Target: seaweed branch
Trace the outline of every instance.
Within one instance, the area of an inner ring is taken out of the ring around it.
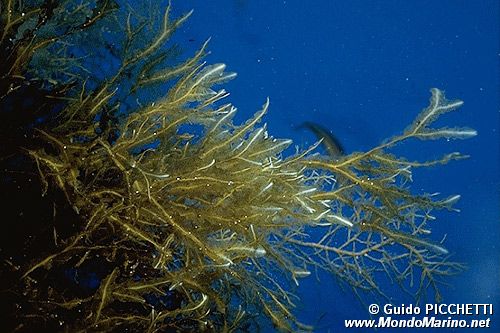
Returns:
[[[127,10],[107,2],[85,2],[71,8],[70,1],[53,9],[55,13],[87,13],[87,18],[68,26],[58,22],[58,16],[48,15],[50,0],[20,16],[12,1],[2,2],[2,45],[12,51],[4,75],[3,96],[11,95],[17,76],[28,77],[38,66],[31,58],[42,50],[52,56],[57,43],[101,22],[127,22],[110,55],[118,63],[101,78],[81,69],[89,65],[88,59],[66,59],[80,66],[66,66],[72,78],[85,77],[62,90],[64,78],[53,79],[52,89],[58,89],[57,102],[45,106],[53,114],[30,133],[37,144],[23,146],[20,154],[33,159],[32,172],[39,175],[43,195],[51,198],[60,195],[72,214],[73,227],[54,227],[55,247],[18,264],[19,289],[30,290],[22,316],[32,326],[60,319],[71,331],[163,331],[168,328],[186,331],[236,331],[253,323],[252,311],[264,313],[277,329],[285,331],[306,331],[314,329],[296,320],[293,312],[299,297],[290,291],[316,270],[326,270],[362,297],[365,293],[387,298],[380,281],[388,278],[418,299],[431,295],[440,302],[439,286],[443,279],[463,269],[460,264],[452,261],[445,245],[431,237],[432,209],[452,209],[460,195],[441,198],[428,194],[415,195],[411,190],[412,168],[442,164],[467,157],[455,151],[430,161],[412,161],[393,155],[389,149],[410,139],[467,139],[477,134],[470,128],[431,128],[434,121],[443,114],[457,109],[463,102],[446,100],[441,90],[432,89],[430,103],[404,132],[365,152],[355,153],[336,160],[314,153],[317,145],[291,155],[285,151],[293,141],[271,137],[262,121],[269,109],[269,99],[246,123],[234,124],[235,107],[223,101],[229,94],[218,86],[237,76],[221,64],[208,65],[204,61],[208,40],[191,58],[172,64],[175,47],[166,47],[172,34],[192,13],[171,21],[170,3],[159,22],[150,24],[131,8]],[[99,286],[80,294],[75,288],[59,289],[54,282],[60,271],[93,272],[99,268]],[[41,36],[34,31],[50,24],[65,28],[63,34]],[[43,12],[46,16],[34,29],[21,26]],[[158,94],[148,101],[154,87],[168,87]],[[23,31],[25,37],[5,41]],[[31,313],[58,315],[39,318]]]

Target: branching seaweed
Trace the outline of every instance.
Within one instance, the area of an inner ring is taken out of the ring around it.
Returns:
[[[222,101],[229,93],[215,87],[235,77],[223,64],[208,65],[203,62],[207,43],[191,58],[174,65],[168,64],[173,48],[164,47],[173,33],[191,13],[171,21],[169,4],[159,24],[151,26],[131,9],[124,13],[108,2],[98,2],[93,6],[85,1],[72,11],[87,10],[87,20],[56,29],[57,35],[34,33],[53,21],[46,6],[34,7],[22,15],[12,1],[2,1],[2,42],[11,51],[2,82],[17,82],[39,66],[30,59],[41,50],[50,54],[66,55],[51,48],[68,35],[89,27],[106,15],[124,23],[121,45],[115,45],[112,53],[120,65],[102,81],[89,75],[81,81],[85,60],[73,67],[74,57],[65,61],[68,79],[79,78],[59,94],[63,105],[51,121],[34,127],[33,135],[41,144],[21,148],[32,159],[42,184],[42,194],[61,193],[75,214],[74,230],[56,237],[56,249],[20,266],[21,288],[30,291],[24,316],[34,323],[54,320],[74,331],[124,331],[159,332],[168,330],[229,332],[243,329],[259,313],[263,313],[282,331],[312,330],[295,319],[294,308],[299,300],[292,287],[318,270],[328,271],[360,295],[366,292],[385,297],[379,281],[388,278],[419,299],[431,292],[440,302],[439,283],[462,268],[460,264],[450,261],[445,245],[430,238],[431,209],[452,209],[459,195],[437,200],[433,195],[416,195],[409,190],[413,168],[442,164],[467,157],[455,152],[432,161],[409,161],[391,154],[389,149],[410,139],[464,139],[477,135],[469,128],[431,128],[432,123],[442,114],[457,109],[463,102],[446,100],[442,91],[432,88],[430,104],[403,133],[364,153],[354,153],[336,160],[315,153],[316,145],[291,155],[284,151],[293,141],[271,137],[262,121],[269,107],[269,101],[250,119],[242,124],[232,122],[237,108]],[[60,289],[52,280],[62,270],[90,271],[100,265],[100,286],[82,295],[73,290]],[[168,87],[152,102],[131,104],[152,87]],[[19,86],[11,85],[2,90],[3,99]],[[34,17],[38,27],[28,25]],[[63,3],[52,12],[67,8]]]

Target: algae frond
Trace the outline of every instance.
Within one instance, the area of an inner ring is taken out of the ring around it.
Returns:
[[[1,106],[12,105],[35,89],[43,102],[35,109],[42,112],[43,121],[37,123],[33,114],[25,125],[10,131],[12,147],[2,149],[2,163],[16,156],[28,156],[40,182],[40,194],[54,203],[54,220],[64,204],[72,212],[71,219],[54,225],[54,244],[24,260],[5,260],[11,274],[21,279],[15,288],[22,296],[15,302],[24,309],[18,315],[18,331],[38,327],[64,327],[70,331],[118,331],[165,332],[170,330],[231,332],[249,327],[257,314],[264,313],[280,331],[312,330],[295,319],[294,308],[299,301],[293,287],[318,270],[326,270],[363,297],[366,292],[385,297],[379,281],[387,277],[418,298],[431,294],[440,301],[439,282],[462,267],[451,260],[444,245],[429,236],[432,209],[452,209],[459,196],[438,199],[431,195],[415,195],[409,188],[413,168],[426,167],[467,157],[456,152],[423,163],[392,155],[389,149],[410,139],[465,139],[477,134],[469,128],[435,128],[431,125],[441,114],[457,109],[463,102],[446,99],[441,90],[432,89],[430,103],[404,132],[366,152],[354,153],[334,160],[314,152],[318,144],[292,154],[284,152],[293,141],[271,137],[263,120],[270,105],[268,100],[252,118],[239,125],[232,121],[237,109],[224,100],[229,93],[217,86],[235,77],[223,64],[205,64],[206,42],[190,59],[175,62],[177,49],[166,47],[172,34],[191,14],[172,20],[169,5],[155,24],[139,14],[135,7],[121,8],[111,1],[54,4],[50,1],[28,2],[2,1],[2,63]],[[82,292],[57,285],[57,275],[69,270],[79,273],[97,271],[100,285]],[[81,36],[102,34],[100,50],[83,57],[70,56]],[[95,75],[87,68],[110,56],[117,66]],[[42,71],[41,64],[47,61],[57,62],[58,71]],[[102,27],[112,30],[114,42],[109,43]],[[23,128],[26,140],[19,140],[18,129]],[[133,103],[147,94],[150,102]]]

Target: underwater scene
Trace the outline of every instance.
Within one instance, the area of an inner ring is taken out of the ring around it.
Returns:
[[[500,222],[500,2],[493,0],[389,1],[140,0],[0,0],[0,184],[2,204],[0,240],[0,332],[416,332],[500,332]]]

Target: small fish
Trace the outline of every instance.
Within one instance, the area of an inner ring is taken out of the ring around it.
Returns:
[[[332,157],[336,158],[344,155],[344,150],[338,139],[328,130],[321,126],[317,124],[310,122],[305,122],[297,129],[305,128],[309,130],[316,135],[317,138],[323,140],[322,142],[328,154]]]

